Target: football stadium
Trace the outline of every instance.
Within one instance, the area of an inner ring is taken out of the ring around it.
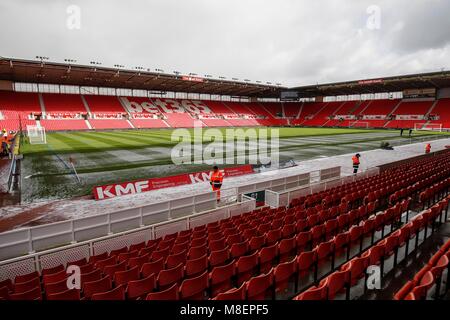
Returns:
[[[370,72],[357,78],[350,76],[339,81],[322,81],[312,85],[291,85],[149,68],[55,59],[42,56],[23,58],[0,56],[0,128],[3,132],[0,165],[0,300],[149,300],[258,301],[252,315],[265,315],[267,303],[308,300],[448,300],[450,296],[450,216],[450,71],[411,68],[412,72],[387,73],[374,78]]]

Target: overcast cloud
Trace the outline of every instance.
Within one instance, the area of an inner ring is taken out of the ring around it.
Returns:
[[[87,64],[93,60],[102,62],[104,66],[122,64],[129,68],[140,66],[153,69],[160,68],[170,72],[176,70],[186,73],[207,74],[245,79],[277,82],[290,86],[368,78],[445,69],[450,69],[450,1],[446,0],[241,0],[72,0],[0,0],[0,56],[32,59],[37,55],[46,56],[55,61],[61,61],[65,58],[77,59],[79,63]],[[77,5],[81,11],[80,29],[68,29],[67,22],[69,15],[66,10],[71,5]],[[376,19],[378,7],[380,20]]]

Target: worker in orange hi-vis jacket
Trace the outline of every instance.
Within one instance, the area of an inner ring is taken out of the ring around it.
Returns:
[[[353,170],[354,168],[353,173],[355,174],[357,173],[359,168],[360,162],[359,157],[360,159],[360,154],[359,153],[355,154],[352,158]]]
[[[220,200],[220,195],[221,197],[220,190],[222,185],[224,174],[217,166],[214,166],[213,169],[214,170],[210,172],[210,183],[214,192],[216,192],[218,203]]]
[[[431,144],[429,143],[427,143],[425,147],[425,153],[428,154],[431,152]]]

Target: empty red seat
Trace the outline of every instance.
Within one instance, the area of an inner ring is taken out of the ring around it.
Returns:
[[[274,269],[274,281],[276,293],[279,292],[284,292],[288,287],[289,281],[292,280],[297,271],[297,262],[295,259],[291,261],[278,264]]]
[[[311,287],[307,290],[294,298],[294,300],[326,300],[327,298],[327,284],[325,283],[320,284],[322,285]]]
[[[76,289],[68,289],[68,290],[56,293],[48,294],[47,297],[48,300],[80,300],[80,290]]]
[[[349,285],[349,272],[347,271],[336,271],[329,276],[323,280],[322,279],[321,285],[325,284],[327,288],[327,299],[329,300],[333,300],[338,292],[339,292]]]
[[[42,269],[41,274],[43,277],[44,279],[45,277],[45,276],[53,274],[58,273],[65,270],[64,266],[61,264],[55,267],[50,268]]]
[[[292,256],[296,253],[296,239],[297,238],[293,237],[292,238],[282,239],[279,243],[278,245],[279,259],[280,262],[284,262],[290,260]]]
[[[208,259],[210,268],[212,268],[216,266],[224,265],[230,258],[230,253],[228,249],[229,248],[224,248],[224,249],[216,251],[211,251],[210,255]]]
[[[166,260],[166,268],[171,269],[169,268],[173,268],[179,265],[180,263],[184,265],[186,263],[187,257],[187,250],[184,250],[184,251],[174,254],[169,255]],[[197,256],[193,257],[196,258],[196,257]]]
[[[13,293],[9,296],[11,300],[42,300],[42,294],[41,289],[40,287],[36,287],[32,289],[31,290],[19,293]]]
[[[173,268],[169,269],[161,270],[158,275],[157,278],[157,283],[159,290],[163,290],[168,288],[169,287],[170,287],[175,283],[179,284],[182,280],[184,276],[184,268],[183,264],[180,263],[179,265]]]
[[[141,270],[140,270],[143,277],[147,277],[153,274],[155,275],[155,278],[159,273],[160,271],[164,269],[164,259],[162,256],[161,258],[155,261],[149,262],[143,264]]]
[[[190,278],[195,277],[201,274],[208,269],[208,257],[205,253],[205,255],[196,259],[187,260],[185,266],[185,276],[186,278]]]
[[[260,271],[261,273],[265,273],[269,271],[276,260],[278,256],[278,248],[277,244],[274,244],[273,246],[267,247],[262,248],[259,252],[259,259]]]
[[[237,261],[235,265],[237,278],[237,284],[240,285],[244,282],[248,280],[253,276],[256,271],[258,267],[258,252],[254,252],[253,254],[246,256],[241,256]]]
[[[180,298],[183,300],[204,300],[206,297],[206,290],[208,289],[209,285],[208,272],[206,271],[199,276],[195,278],[189,279],[184,280],[181,285],[180,290]]]
[[[114,278],[114,275],[116,272],[125,271],[127,267],[127,261],[124,261],[118,264],[105,266],[103,269],[103,273],[110,276],[112,278]]]
[[[237,258],[244,255],[248,252],[248,242],[246,241],[238,243],[236,243],[232,244],[230,248],[230,254],[232,258]]]
[[[155,275],[153,274],[143,279],[141,279],[133,280],[128,282],[127,291],[127,297],[130,299],[135,299],[139,298],[146,297],[146,295],[154,290],[156,286]]]
[[[113,279],[116,286],[124,284],[125,286],[129,281],[138,280],[140,277],[140,272],[137,266],[127,270],[122,271],[118,271],[114,273]]]
[[[265,300],[269,295],[272,296],[273,272],[273,268],[269,273],[265,274],[255,277],[251,278],[247,283],[246,289],[247,293],[247,300]]]
[[[21,293],[29,291],[35,288],[39,288],[40,289],[41,287],[39,278],[34,278],[26,282],[16,283],[14,285],[14,293]]]
[[[213,297],[222,292],[224,292],[232,288],[233,284],[232,283],[232,279],[235,275],[235,264],[233,261],[227,265],[222,266],[218,266],[212,269],[209,275],[210,281],[210,290]]]
[[[146,296],[146,300],[170,300],[174,301],[175,300],[179,300],[179,292],[178,285],[174,283],[171,287],[163,291],[156,292],[150,293]]]
[[[91,299],[94,300],[125,300],[125,286],[121,285],[109,291],[105,292],[96,293],[92,295]]]
[[[39,273],[36,271],[23,275],[16,276],[14,282],[15,284],[25,282],[27,282],[36,278],[39,278]]]
[[[245,283],[239,288],[234,288],[222,293],[218,294],[213,300],[237,300],[235,301],[245,300],[246,289],[246,285]]]
[[[93,294],[106,292],[112,289],[112,282],[110,276],[107,275],[101,279],[96,281],[88,282],[84,283],[83,288],[83,292],[85,297],[89,299],[91,298]]]

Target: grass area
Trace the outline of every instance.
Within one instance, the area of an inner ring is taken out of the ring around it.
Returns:
[[[171,156],[172,147],[179,141],[172,141],[171,137],[175,130],[171,129],[154,130],[126,130],[94,132],[63,132],[47,133],[47,145],[30,145],[25,138],[21,147],[24,158],[21,163],[22,177],[22,198],[24,202],[46,199],[57,199],[90,194],[93,186],[139,179],[165,176],[210,169],[210,164],[192,164],[174,165]],[[398,130],[378,130],[335,128],[277,128],[280,139],[279,148],[280,161],[293,159],[298,161],[380,148],[380,141],[387,141],[395,146],[419,141],[429,138],[433,139],[437,132],[414,132],[412,139],[406,135],[401,138]],[[76,167],[83,183],[78,183],[68,162],[69,155],[76,159]],[[247,128],[242,128],[237,136],[243,137]],[[201,139],[202,144],[209,144],[211,140]],[[184,129],[184,133],[193,134],[193,129],[188,130]],[[247,155],[258,151],[246,150]],[[224,135],[227,129],[218,129]],[[251,130],[262,130],[262,127]]]
[[[158,147],[171,146],[179,142],[171,140],[174,129],[162,129],[160,130],[126,130],[95,132],[53,132],[47,134],[47,145],[30,145],[26,138],[21,148],[21,153],[25,155],[32,154],[69,153],[75,152],[78,153],[93,152],[124,149],[125,150],[152,147]],[[272,128],[272,130],[278,130],[280,139],[299,137],[328,136],[343,134],[355,134],[381,132],[387,132],[383,130],[349,129],[345,128]],[[190,133],[193,139],[194,133],[194,129],[182,129]],[[222,128],[220,130],[225,137],[226,129]],[[264,128],[249,129],[259,131]],[[242,128],[246,132],[249,128]],[[210,141],[203,140],[205,143]],[[268,130],[269,136],[271,130]]]

